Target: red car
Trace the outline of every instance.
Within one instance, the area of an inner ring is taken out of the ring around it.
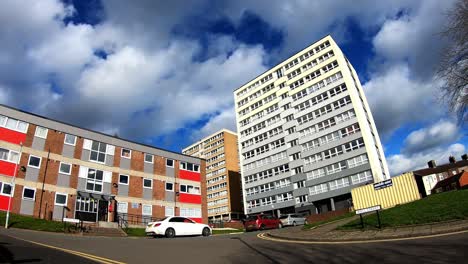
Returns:
[[[281,226],[281,222],[277,217],[269,215],[261,214],[260,215],[256,215],[248,216],[244,221],[244,227],[246,231],[259,230],[269,229],[276,228],[280,228]]]

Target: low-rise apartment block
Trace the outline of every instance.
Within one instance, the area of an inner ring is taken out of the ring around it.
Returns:
[[[5,106],[0,104],[0,210],[6,210],[10,207],[13,213],[57,220],[67,217],[92,222],[104,221],[109,222],[115,221],[119,218],[125,219],[134,224],[143,224],[154,219],[175,215],[186,216],[198,222],[207,222],[205,167],[205,160],[145,145],[67,124]],[[25,171],[17,168],[26,167]]]
[[[199,157],[206,159],[206,176],[208,216],[210,220],[224,220],[239,219],[243,213],[241,187],[241,181],[239,171],[239,157],[237,145],[237,134],[226,129],[223,129],[183,149],[183,153],[189,155]]]

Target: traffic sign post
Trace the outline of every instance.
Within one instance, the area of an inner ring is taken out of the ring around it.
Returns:
[[[357,210],[356,209],[356,214],[358,214],[360,215],[361,227],[364,228],[364,223],[363,219],[362,214],[376,211],[378,222],[378,228],[381,229],[381,222],[380,217],[379,210],[381,210],[381,206],[379,205],[375,206],[374,206]]]

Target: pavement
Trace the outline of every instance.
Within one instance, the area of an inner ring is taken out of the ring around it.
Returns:
[[[301,241],[320,241],[324,242],[357,241],[387,240],[392,239],[398,239],[416,237],[431,236],[468,230],[468,220],[460,220],[436,223],[430,224],[399,227],[378,229],[350,230],[336,230],[337,227],[345,224],[359,217],[354,217],[336,221],[313,228],[309,230],[302,230],[302,226],[271,230],[265,233],[265,236],[279,239]]]

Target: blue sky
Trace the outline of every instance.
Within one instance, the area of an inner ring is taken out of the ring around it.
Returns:
[[[232,91],[272,66],[328,34],[332,35],[356,69],[364,88],[380,133],[392,174],[423,167],[430,158],[444,163],[450,154],[457,157],[466,152],[467,141],[466,130],[457,125],[454,119],[438,101],[438,87],[442,82],[434,78],[434,71],[440,54],[447,43],[437,36],[446,20],[444,12],[453,6],[454,1],[429,0],[425,1],[400,0],[392,1],[255,1],[152,1],[100,0],[78,1],[41,0],[35,1],[5,0],[0,11],[0,65],[0,103],[92,129],[176,151],[203,137],[225,127],[235,131],[235,117]]]

